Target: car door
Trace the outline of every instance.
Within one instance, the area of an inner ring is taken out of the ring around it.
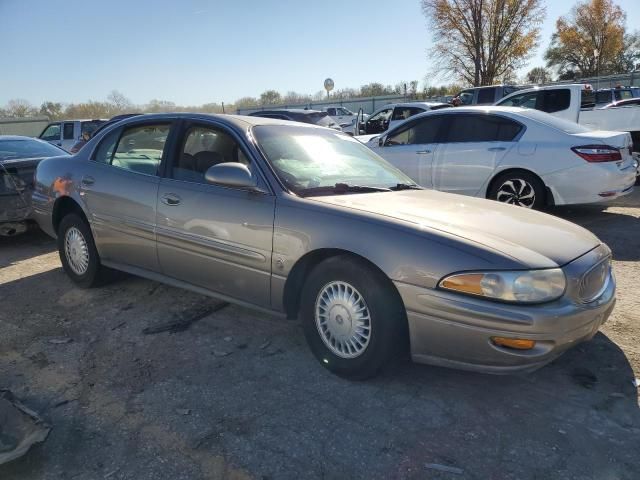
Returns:
[[[168,276],[225,295],[265,307],[270,307],[271,260],[275,198],[264,181],[243,140],[236,134],[220,124],[185,122],[176,145],[177,149],[168,164],[158,192],[157,239],[158,255],[163,274]],[[207,183],[205,173],[213,164],[239,162],[246,165],[258,179],[258,191]]]
[[[390,119],[393,111],[393,107],[387,107],[375,113],[369,118],[365,121],[365,134],[376,134],[381,133],[387,130],[389,126]]]
[[[61,124],[58,122],[49,124],[39,136],[40,139],[48,142],[53,144],[57,146],[62,146],[62,131]]]
[[[157,194],[160,181],[159,172],[162,157],[167,153],[170,136],[174,121],[158,121],[136,122],[111,131],[99,143],[88,162],[81,181],[81,196],[85,200],[97,246],[101,257],[105,260],[128,266],[156,272],[159,271],[155,231]]]
[[[487,113],[461,113],[447,116],[448,124],[444,127],[446,134],[435,155],[432,172],[433,187],[438,190],[461,194],[474,196],[481,193],[482,189],[504,157],[515,144],[524,127],[519,123],[503,116]]]
[[[78,130],[77,135],[76,134],[76,122],[63,122],[62,127],[62,137],[61,146],[64,150],[69,151],[74,144],[79,138],[80,134]]]
[[[443,133],[444,117],[440,115],[429,115],[409,122],[389,133],[384,140],[383,146],[374,150],[397,168],[405,173],[421,186],[428,188],[432,188],[432,165],[438,146],[438,140]]]

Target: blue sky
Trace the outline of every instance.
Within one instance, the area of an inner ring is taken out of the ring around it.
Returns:
[[[322,89],[322,81],[329,76],[335,80],[336,88],[355,87],[374,81],[390,84],[415,79],[423,81],[431,67],[428,57],[431,37],[418,0],[287,0],[233,0],[229,1],[197,0],[110,0],[106,2],[67,0],[0,0],[0,43],[2,62],[0,81],[0,106],[12,98],[24,98],[35,104],[48,100],[66,102],[105,99],[111,90],[118,89],[135,103],[144,103],[154,98],[190,105],[212,102],[231,102],[242,96],[256,96],[266,89],[312,93]],[[542,54],[550,39],[556,18],[570,11],[573,1],[548,0],[541,46],[528,68],[543,64]],[[640,29],[640,11],[635,0],[617,0],[627,14],[627,27],[631,30]],[[432,79],[431,84],[443,84],[443,79]]]

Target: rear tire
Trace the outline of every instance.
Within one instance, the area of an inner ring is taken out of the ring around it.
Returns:
[[[324,367],[342,377],[359,380],[373,377],[399,353],[407,351],[407,324],[406,315],[400,297],[387,277],[364,262],[348,256],[337,256],[326,260],[315,267],[307,279],[302,291],[300,313],[304,333],[312,352]]]
[[[542,181],[535,175],[529,172],[523,171],[515,171],[502,174],[495,178],[487,195],[487,198],[503,203],[511,204],[531,209],[540,210],[546,206],[546,190]]]
[[[63,269],[75,284],[83,288],[89,288],[97,286],[103,283],[107,275],[107,269],[101,265],[100,260],[89,225],[82,217],[75,213],[69,213],[61,220],[58,230],[57,240],[59,253]]]

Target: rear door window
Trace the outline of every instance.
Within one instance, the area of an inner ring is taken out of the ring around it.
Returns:
[[[493,104],[495,101],[495,88],[484,88],[478,90],[478,97],[477,104],[481,105],[484,104]]]
[[[498,141],[513,141],[523,128],[521,124],[507,118],[496,115],[474,115],[466,114],[464,115],[452,115],[450,121],[448,128],[447,143],[493,142]]]
[[[438,143],[440,131],[444,123],[444,117],[441,115],[436,115],[432,116],[427,116],[411,123],[413,124],[396,134],[390,135],[387,140],[387,145],[402,145],[423,144]]]
[[[74,123],[72,122],[66,122],[65,124],[64,122],[63,133],[63,139],[65,140],[69,140],[74,139]]]
[[[553,90],[548,90],[544,91],[544,100],[540,109],[545,112],[550,113],[556,112],[568,109],[570,105],[571,93],[569,89],[557,89]]]
[[[103,163],[134,172],[149,175],[158,175],[158,170],[164,151],[171,127],[170,122],[160,124],[148,124],[131,126],[123,131],[119,129],[106,135],[97,148],[92,159],[98,163]]]

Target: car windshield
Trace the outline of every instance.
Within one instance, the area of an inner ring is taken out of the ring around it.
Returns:
[[[584,126],[574,122],[556,117],[547,113],[533,109],[528,109],[519,113],[522,115],[530,118],[533,120],[569,134],[575,134],[588,132],[590,129]]]
[[[9,140],[0,140],[0,161],[15,159],[36,158],[57,156],[66,154],[62,150],[48,143],[30,139],[13,139]]]
[[[327,112],[318,112],[316,113],[312,113],[307,115],[310,122],[317,125],[326,127],[330,126],[335,125],[335,123],[328,114]]]
[[[282,182],[295,193],[303,196],[319,191],[319,187],[332,187],[340,184],[350,186],[385,189],[394,188],[400,184],[415,185],[412,180],[358,141],[345,134],[306,127],[275,125],[254,126],[253,133],[260,148]],[[355,193],[355,189],[348,192]]]

